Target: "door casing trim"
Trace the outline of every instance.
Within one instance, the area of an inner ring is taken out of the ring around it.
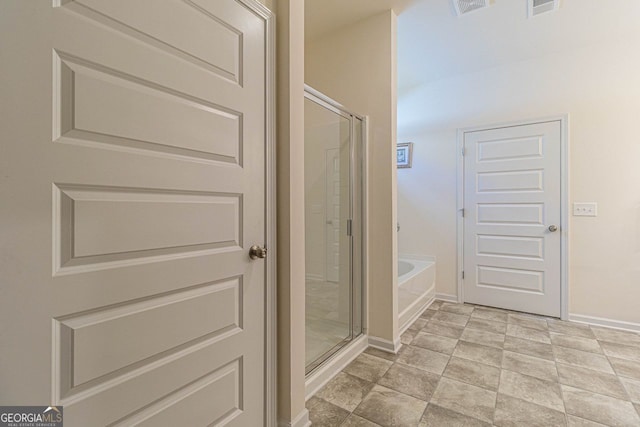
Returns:
[[[265,60],[266,64],[265,75],[265,135],[266,139],[265,150],[265,245],[268,249],[270,255],[266,258],[265,289],[265,326],[264,395],[264,426],[269,427],[277,427],[277,296],[276,292],[277,260],[276,223],[277,219],[276,202],[276,41],[275,16],[271,10],[256,0],[237,0],[265,22]]]
[[[569,181],[570,173],[569,150],[569,114],[563,114],[554,116],[489,125],[461,128],[457,128],[457,194],[456,198],[457,234],[457,294],[458,303],[464,303],[464,281],[463,277],[464,257],[464,220],[463,216],[464,202],[464,159],[463,150],[465,133],[501,128],[552,122],[560,122],[561,132],[561,151],[560,155],[561,179],[561,217],[560,221],[561,243],[561,282],[560,311],[562,320],[569,320],[568,307],[569,297],[568,293],[569,285],[569,272],[568,263],[570,234],[569,223],[569,195],[570,185]]]

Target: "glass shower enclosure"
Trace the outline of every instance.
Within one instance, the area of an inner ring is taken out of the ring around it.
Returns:
[[[363,304],[362,244],[363,232],[363,190],[365,119],[349,111],[331,99],[307,86],[305,90],[305,205],[306,329],[306,373],[308,374],[363,332],[362,310]]]

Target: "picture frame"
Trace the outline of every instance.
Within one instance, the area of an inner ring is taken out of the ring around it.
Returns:
[[[407,143],[397,143],[397,168],[412,168],[412,161],[413,145],[412,141]]]

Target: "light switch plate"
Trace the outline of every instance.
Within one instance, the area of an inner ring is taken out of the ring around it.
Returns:
[[[579,203],[573,203],[573,216],[584,216],[597,217],[597,202],[581,202]]]

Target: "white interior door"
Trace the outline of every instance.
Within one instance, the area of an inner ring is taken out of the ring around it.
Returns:
[[[559,317],[561,312],[561,121],[548,122],[469,132],[464,133],[464,300],[467,302]]]
[[[0,402],[4,405],[64,405],[65,426],[143,425],[164,426],[256,426],[264,424],[265,330],[265,260],[249,260],[248,247],[265,242],[265,21],[241,2],[230,0],[94,0],[14,1],[0,4],[0,90],[2,145],[0,184],[1,251],[0,326]]]
[[[341,187],[340,170],[341,166],[340,157],[340,148],[327,149],[325,153],[326,177],[326,226],[326,281],[338,282],[339,278],[340,268],[341,224],[341,195],[340,191]]]

